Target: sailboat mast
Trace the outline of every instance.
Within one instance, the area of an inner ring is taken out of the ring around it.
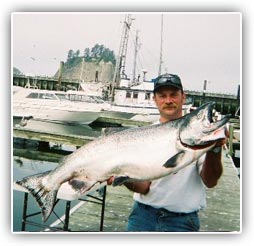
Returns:
[[[160,54],[159,67],[158,76],[161,75],[161,67],[163,62],[162,59],[162,54],[163,40],[163,13],[161,16],[161,41],[160,50]]]

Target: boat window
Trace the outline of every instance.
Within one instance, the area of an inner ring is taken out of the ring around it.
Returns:
[[[73,102],[79,102],[96,103],[104,103],[104,99],[103,101],[102,97],[98,96],[87,95],[81,94],[69,94],[65,96],[69,99],[67,100],[69,100]]]
[[[74,94],[69,94],[68,97],[70,101],[78,101],[78,99],[76,95]]]
[[[42,98],[51,100],[55,100],[58,98],[54,95],[55,94],[47,93],[42,96],[44,97]]]
[[[91,96],[94,100],[96,103],[104,103],[104,101],[101,97],[97,96]]]
[[[131,92],[127,91],[129,92],[126,92],[126,98],[131,98]]]
[[[51,93],[45,93],[34,92],[30,93],[27,97],[27,98],[38,99],[44,99],[55,100],[57,99],[55,95]]]
[[[145,100],[150,100],[151,98],[151,93],[145,93]]]
[[[78,102],[82,102],[95,103],[99,102],[99,99],[96,99],[95,97],[87,95],[83,95],[69,94],[69,100],[71,101]]]
[[[134,92],[133,95],[133,99],[137,99],[138,97],[138,92]]]
[[[36,92],[37,93],[31,93],[26,97],[29,98],[41,98],[39,97],[40,93]]]
[[[64,101],[68,100],[68,98],[66,94],[58,93],[54,94],[62,101]]]

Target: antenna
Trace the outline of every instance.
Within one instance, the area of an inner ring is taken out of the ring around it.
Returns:
[[[161,67],[163,62],[162,59],[162,54],[163,40],[163,13],[161,16],[161,39],[160,54],[159,67],[158,76],[161,75]]]

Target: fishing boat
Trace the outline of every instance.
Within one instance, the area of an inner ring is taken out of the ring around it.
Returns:
[[[81,91],[52,91],[48,90],[32,89],[18,88],[14,86],[13,89],[13,117],[25,119],[30,118],[53,122],[58,123],[81,124],[89,124],[94,121],[99,117],[101,111],[106,110],[110,108],[109,104],[103,101],[101,97],[93,95],[89,95]]]
[[[122,111],[144,115],[149,115],[151,119],[159,116],[159,112],[157,107],[154,102],[153,98],[153,94],[154,82],[152,81],[144,81],[137,85],[129,87],[123,85],[121,80],[120,86],[115,89],[115,94],[111,109],[114,110]],[[187,98],[185,103],[183,106],[183,115],[190,112],[193,104],[192,101]]]
[[[136,36],[134,46],[134,60],[133,75],[132,79],[128,78],[127,74],[125,72],[125,68],[127,53],[128,39],[131,25],[133,19],[130,15],[126,15],[123,23],[123,27],[122,36],[120,44],[119,52],[114,75],[113,82],[111,85],[110,95],[111,103],[111,110],[132,113],[136,114],[135,118],[139,120],[147,121],[152,122],[158,121],[159,117],[159,112],[154,102],[153,98],[154,78],[150,81],[146,80],[146,73],[149,72],[145,69],[141,69],[142,79],[140,75],[136,76],[136,60],[138,52],[139,43],[138,32],[136,32]],[[159,76],[161,73],[162,58],[163,22],[163,14],[161,17],[161,47],[159,65]],[[192,108],[192,103],[187,97],[187,101],[183,107],[183,115],[190,112]]]

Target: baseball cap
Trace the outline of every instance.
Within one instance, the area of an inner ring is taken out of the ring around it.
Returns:
[[[179,76],[174,74],[170,74],[166,73],[159,76],[155,79],[154,88],[153,92],[155,93],[157,90],[159,88],[163,86],[172,86],[177,88],[183,91],[183,89],[180,77]]]

